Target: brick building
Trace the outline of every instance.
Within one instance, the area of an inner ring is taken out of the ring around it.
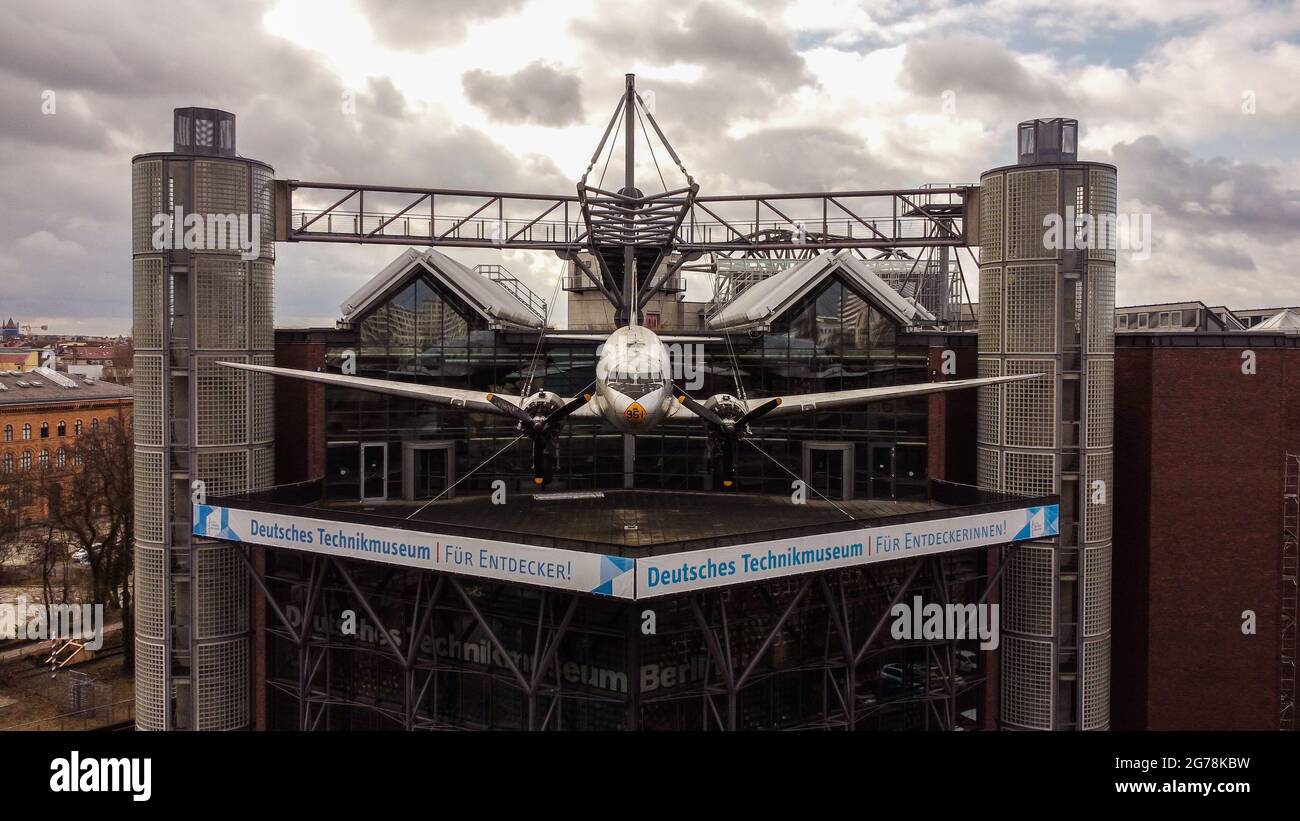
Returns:
[[[1285,334],[1181,333],[1117,335],[1115,406],[1116,427],[1113,722],[1116,729],[1287,729],[1293,727],[1293,699],[1281,681],[1294,681],[1294,557],[1287,576],[1283,565],[1286,453],[1300,453],[1300,337]],[[1243,630],[1246,610],[1254,613],[1254,633]]]
[[[76,458],[73,449],[78,437],[124,415],[129,419],[133,404],[131,389],[122,386],[95,380],[75,379],[44,368],[26,372],[11,371],[0,373],[0,473],[17,475],[46,467],[61,467]],[[20,514],[27,519],[44,515],[44,500],[34,499]]]

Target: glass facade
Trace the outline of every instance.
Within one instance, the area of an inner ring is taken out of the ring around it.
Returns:
[[[731,728],[731,706],[719,658],[729,658],[733,681],[758,657],[750,675],[736,685],[734,729],[936,729],[934,703],[948,698],[959,725],[974,728],[983,709],[983,670],[978,668],[977,638],[950,646],[932,641],[893,639],[887,629],[846,678],[846,653],[838,625],[842,619],[854,643],[869,635],[911,566],[901,562],[822,574],[800,593],[807,577],[779,579],[695,596],[699,614],[686,596],[654,601],[656,633],[643,636],[640,615],[646,604],[556,593],[523,586],[462,580],[465,598],[447,581],[426,618],[435,576],[369,563],[345,563],[379,623],[373,623],[336,570],[328,569],[314,605],[308,589],[325,560],[295,551],[267,551],[267,583],[297,631],[311,608],[312,632],[301,647],[274,617],[267,620],[268,725],[273,729],[394,729],[700,730]],[[942,565],[948,599],[973,602],[988,579],[981,551],[944,555]],[[937,580],[926,572],[909,589],[929,601],[940,600]],[[334,615],[348,609],[358,614],[355,633],[344,636]],[[409,667],[397,659],[415,643]],[[716,640],[713,653],[701,619]],[[832,612],[820,582],[836,605]]]
[[[566,397],[590,390],[595,381],[596,345],[591,342],[545,339],[540,351],[534,334],[493,330],[479,313],[421,273],[345,330],[331,334],[326,366],[336,372],[355,354],[356,375],[515,395],[544,388]],[[900,346],[897,325],[838,279],[833,278],[777,319],[766,333],[733,336],[730,343],[703,343],[692,354],[697,380],[679,379],[700,400],[717,393],[761,397],[912,383],[927,380],[927,349]],[[498,416],[436,407],[413,400],[331,387],[326,392],[327,479],[331,499],[426,498],[439,491],[438,475],[465,477],[515,437],[514,423]],[[737,489],[743,492],[789,493],[792,475],[802,476],[807,458],[816,486],[839,490],[840,473],[851,470],[850,484],[854,498],[907,498],[924,493],[926,473],[927,398],[918,397],[877,403],[846,412],[823,412],[782,419],[755,429],[752,444],[737,451]],[[627,480],[650,489],[707,489],[713,486],[703,425],[667,425],[631,441],[591,420],[568,420],[557,442],[553,490],[625,487]],[[531,453],[524,439],[456,487],[456,493],[485,492],[497,478],[517,488],[531,488]],[[403,443],[453,442],[452,469],[420,470],[403,485]],[[848,444],[849,456],[826,457],[805,447],[808,442]]]

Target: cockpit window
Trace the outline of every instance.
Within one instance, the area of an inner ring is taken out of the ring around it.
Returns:
[[[647,394],[662,389],[665,383],[661,380],[611,380],[607,381],[608,387],[630,398],[638,398]]]

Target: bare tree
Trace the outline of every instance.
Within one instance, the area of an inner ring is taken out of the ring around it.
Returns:
[[[44,493],[48,501],[48,525],[62,533],[69,543],[86,551],[91,577],[92,600],[119,610],[123,621],[124,665],[129,671],[132,665],[133,612],[130,581],[133,563],[133,442],[129,415],[120,410],[118,416],[79,437],[72,452],[63,465],[42,471]]]
[[[22,503],[22,491],[15,472],[0,473],[0,581],[4,578],[5,568],[18,558],[21,550],[23,532]]]
[[[112,381],[124,384],[131,384],[129,376],[132,372],[134,355],[133,341],[130,337],[118,341],[113,347],[111,360],[112,366]]]

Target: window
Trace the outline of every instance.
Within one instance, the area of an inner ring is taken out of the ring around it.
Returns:
[[[1020,144],[1019,153],[1022,155],[1032,154],[1035,150],[1035,142],[1034,125],[1028,124],[1021,127],[1020,132]]]
[[[1072,154],[1076,153],[1076,132],[1077,126],[1072,123],[1067,123],[1062,125],[1062,152],[1068,154]]]
[[[42,448],[39,454],[39,464],[42,469],[48,468],[50,465],[50,454],[48,448]]]
[[[66,466],[66,451],[62,448],[58,448],[55,453],[55,463],[56,467],[62,468]]]
[[[49,438],[49,426],[48,422],[42,422],[40,428],[40,438]]]
[[[30,423],[24,423],[22,436],[23,440],[31,440],[32,436],[32,427]]]
[[[90,427],[92,432],[98,431],[99,425],[99,420],[96,418],[92,418]]]
[[[5,453],[0,462],[0,470],[4,473],[12,473],[14,469],[14,461],[12,453]]]
[[[1149,315],[1146,313],[1141,313],[1137,315],[1137,327],[1140,329],[1144,329],[1148,327],[1149,321]]]
[[[81,453],[79,449],[73,449],[73,465],[79,466],[83,463],[83,459]]]
[[[6,425],[4,429],[3,437],[3,441],[8,442],[13,441],[13,433],[14,433],[12,425]]]
[[[81,435],[83,430],[83,423],[81,419],[76,419],[74,425],[74,435]]]
[[[1117,328],[1127,328],[1128,326],[1129,315],[1125,314],[1119,314],[1116,319],[1116,324]]]
[[[31,451],[24,451],[20,458],[20,469],[24,471],[30,470],[32,465],[32,455]]]
[[[1170,325],[1173,327],[1180,327],[1183,323],[1183,312],[1180,310],[1170,312]]]
[[[60,438],[66,436],[66,432],[67,428],[65,420],[59,420],[57,427],[57,434]]]
[[[644,326],[649,329],[654,330],[660,328],[660,314],[656,312],[646,312],[644,315]]]

